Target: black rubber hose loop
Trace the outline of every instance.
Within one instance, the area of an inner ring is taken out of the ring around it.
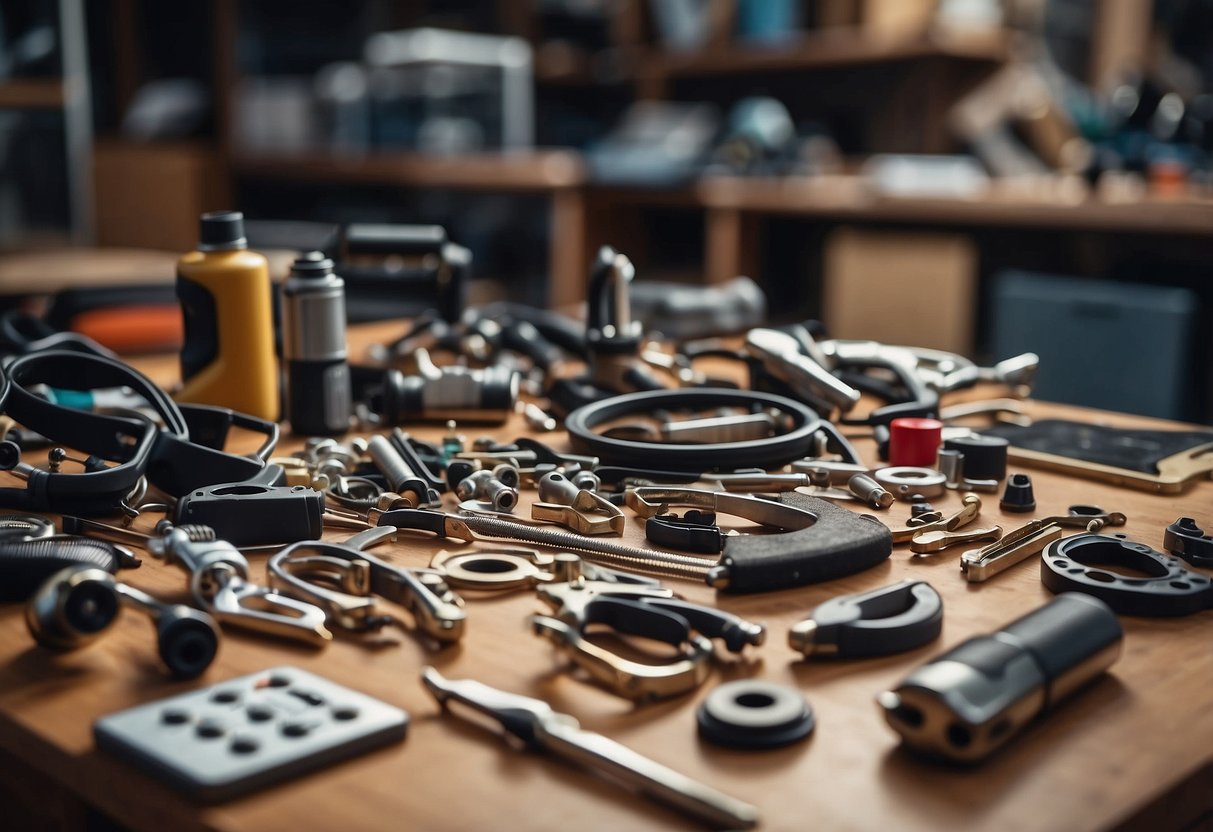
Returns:
[[[632,393],[599,401],[577,409],[566,418],[566,427],[574,452],[600,457],[601,464],[697,472],[748,467],[773,468],[809,455],[813,448],[813,437],[823,424],[819,416],[806,406],[785,397],[751,391],[719,389],[685,389]],[[627,440],[600,436],[593,429],[616,419],[649,414],[657,410],[707,410],[720,407],[773,408],[790,416],[793,423],[791,430],[773,437],[755,440],[709,444],[675,444]]]

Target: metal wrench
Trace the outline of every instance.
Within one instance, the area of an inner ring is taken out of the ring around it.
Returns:
[[[472,680],[448,680],[432,667],[426,667],[422,675],[424,686],[445,709],[452,700],[497,720],[505,730],[522,740],[529,749],[546,751],[606,775],[650,797],[718,828],[749,829],[758,823],[756,808],[662,765],[600,734],[582,729],[575,718],[555,711],[541,700],[505,692]]]
[[[979,515],[982,503],[980,498],[975,494],[970,493],[964,496],[962,509],[954,514],[935,521],[916,526],[908,526],[891,530],[894,544],[908,542],[921,533],[939,530],[953,532],[971,522]]]

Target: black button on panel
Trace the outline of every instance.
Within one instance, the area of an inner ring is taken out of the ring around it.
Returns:
[[[314,723],[309,722],[291,721],[283,724],[281,731],[286,737],[298,738],[303,737],[310,733],[315,727]]]
[[[249,754],[258,750],[260,746],[259,742],[255,737],[239,736],[234,738],[231,744],[231,750],[236,753],[241,754]]]
[[[179,725],[187,723],[191,720],[191,714],[187,711],[180,708],[167,708],[162,712],[161,717],[163,723],[170,725]]]
[[[257,704],[248,706],[246,713],[249,719],[255,722],[262,722],[267,721],[273,718],[275,713],[273,708],[265,705]]]
[[[220,721],[213,719],[205,719],[200,721],[196,727],[196,732],[199,737],[209,739],[218,738],[222,736],[226,733],[226,726]]]

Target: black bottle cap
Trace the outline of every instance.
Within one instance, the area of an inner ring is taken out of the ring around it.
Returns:
[[[320,251],[311,251],[302,254],[296,258],[292,265],[292,274],[299,277],[308,278],[322,278],[332,274],[334,269],[334,263]]]
[[[238,211],[216,211],[202,214],[200,221],[199,250],[214,250],[247,248],[247,239],[245,235],[243,213]]]
[[[1034,510],[1036,506],[1032,481],[1027,474],[1018,473],[1010,476],[1007,481],[1003,495],[1000,501],[1000,507],[1003,511],[1014,512],[1026,512]]]

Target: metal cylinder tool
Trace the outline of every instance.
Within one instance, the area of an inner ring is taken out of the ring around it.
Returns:
[[[975,763],[988,756],[1015,736],[1025,725],[1107,669],[1119,657],[1124,633],[1115,614],[1103,602],[1085,595],[1069,592],[990,635],[971,638],[912,672],[896,688],[877,697],[888,722],[910,749],[954,762]]]
[[[286,417],[297,435],[339,435],[348,431],[352,407],[352,385],[347,355],[344,281],[333,272],[333,262],[317,250],[300,256],[293,264],[291,274],[282,289],[282,347],[286,376]]]

